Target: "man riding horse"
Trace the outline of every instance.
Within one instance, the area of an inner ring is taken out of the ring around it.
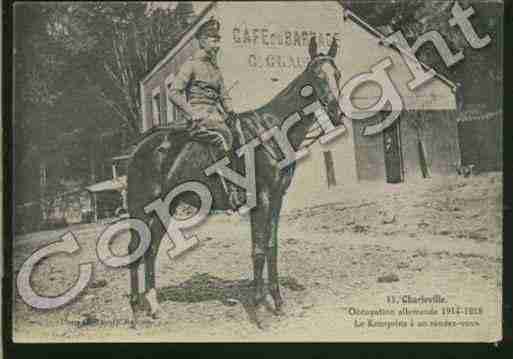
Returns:
[[[217,20],[211,18],[198,29],[195,35],[199,43],[199,50],[183,64],[174,82],[170,85],[168,98],[189,116],[190,133],[193,138],[209,144],[212,155],[218,160],[226,156],[231,159],[231,163],[235,163],[233,147],[234,142],[232,133],[226,122],[235,120],[235,114],[232,107],[231,99],[225,87],[223,76],[217,64],[217,55],[219,48],[220,34],[219,36],[220,24]],[[242,192],[232,183],[228,181],[222,181],[228,195],[231,207],[235,210],[243,204]]]
[[[196,34],[200,44],[200,50],[184,65],[170,91],[170,99],[191,117],[189,129],[193,136],[184,136],[182,132],[164,128],[148,133],[138,144],[133,154],[128,170],[128,204],[130,216],[148,223],[151,233],[151,243],[144,256],[130,265],[131,302],[135,321],[140,304],[149,304],[149,314],[156,319],[162,312],[157,298],[155,260],[168,227],[153,211],[148,211],[148,204],[170,195],[179,183],[193,182],[205,184],[212,195],[211,210],[226,210],[238,205],[237,189],[228,182],[231,201],[225,195],[227,183],[221,183],[222,176],[210,176],[204,171],[217,160],[204,149],[209,147],[215,151],[217,157],[228,155],[231,160],[233,155],[229,150],[238,138],[233,138],[228,123],[235,117],[216,60],[219,37],[219,23],[209,19]],[[314,124],[318,123],[317,114],[326,115],[335,127],[343,125],[343,118],[339,103],[341,74],[336,64],[338,44],[335,38],[326,54],[318,52],[316,40],[313,36],[308,49],[311,60],[305,69],[270,101],[256,109],[237,114],[237,133],[241,133],[242,142],[249,143],[262,134],[262,130],[278,129],[287,135],[288,141],[292,149],[298,149],[304,142]],[[256,206],[249,211],[251,231],[251,255],[253,263],[253,278],[251,299],[253,309],[266,302],[266,286],[274,304],[275,314],[283,314],[283,302],[278,275],[278,227],[283,200],[293,178],[295,165],[280,166],[282,162],[262,139],[261,146],[254,147],[251,155],[256,175]],[[182,193],[177,201],[169,204],[169,213],[173,215],[176,203],[187,203],[199,209],[202,204],[194,193]],[[132,233],[129,248],[131,254],[137,249],[140,241],[137,235]],[[267,263],[268,284],[264,283],[263,270]],[[141,264],[144,270],[144,278],[138,278]],[[255,313],[253,318],[258,326],[260,322]]]

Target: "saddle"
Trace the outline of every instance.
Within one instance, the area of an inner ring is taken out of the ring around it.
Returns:
[[[171,147],[180,146],[195,140],[191,134],[191,123],[187,121],[169,123],[154,127],[144,133],[131,141],[122,153],[123,156],[129,157],[133,157],[138,153],[155,150],[159,152],[166,153]],[[234,151],[255,138],[261,138],[262,134],[271,128],[271,124],[266,123],[266,121],[258,120],[250,114],[245,113],[237,116],[226,122],[232,134],[234,142]],[[282,156],[280,147],[274,139],[266,141],[261,141],[263,147],[276,162]],[[238,163],[234,163],[239,168]]]
[[[234,150],[236,150],[245,144],[256,138],[260,138],[263,133],[271,128],[268,124],[253,121],[249,118],[241,118],[240,116],[236,116],[226,121],[233,137],[234,143]],[[162,125],[159,127],[154,128],[149,132],[164,132],[166,135],[159,147],[163,150],[168,149],[170,145],[169,141],[171,137],[180,136],[182,141],[194,141],[195,139],[191,134],[191,123],[187,122],[180,122]],[[277,142],[273,139],[266,141],[261,141],[263,146],[275,161],[280,157],[281,151]]]
[[[193,180],[202,182],[212,190],[215,208],[234,208],[227,205],[227,198],[232,198],[226,189],[231,185],[221,176],[206,176],[203,171],[214,163],[216,159],[202,141],[194,138],[190,133],[191,125],[187,122],[176,122],[152,128],[133,141],[130,147],[125,152],[125,156],[130,157],[133,169],[130,181],[143,188],[156,188],[160,185],[171,188],[173,183],[177,184]],[[227,123],[233,135],[233,153],[229,155],[231,162],[230,167],[241,175],[245,175],[245,156],[239,157],[234,153],[242,145],[262,136],[263,132],[270,128],[271,123],[263,123],[249,113],[243,113]],[[278,162],[283,155],[278,144],[273,138],[267,141],[260,141],[263,145],[258,147],[257,151],[263,150],[269,153],[269,160]],[[132,203],[137,196],[146,196],[145,191],[131,191]],[[167,178],[166,183],[160,183],[162,176],[167,174],[172,176]],[[185,146],[189,146],[187,152],[183,152]],[[191,206],[196,199],[192,195]],[[243,190],[236,195],[242,195]]]

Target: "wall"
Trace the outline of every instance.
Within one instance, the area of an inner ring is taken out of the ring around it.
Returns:
[[[358,182],[356,171],[355,152],[355,146],[353,140],[353,123],[346,119],[344,122],[347,131],[328,144],[322,145],[318,142],[309,147],[310,153],[307,157],[299,161],[296,167],[295,175],[288,193],[289,202],[292,203],[294,198],[298,198],[302,201],[309,200],[305,193],[316,193],[321,192],[327,188],[328,181],[327,177],[325,160],[323,152],[328,150],[332,153],[335,176],[337,187],[341,188],[345,185]]]
[[[460,141],[461,145],[462,161],[462,165],[469,165],[473,164],[477,172],[490,171],[498,171],[502,170],[503,145],[502,124],[502,116],[493,119],[485,120],[464,121],[458,124]]]
[[[160,107],[163,114],[165,117],[167,114],[167,109],[168,103],[166,94],[168,93],[165,84],[166,80],[170,74],[176,75],[179,71],[180,67],[194,52],[197,48],[197,43],[195,40],[185,44],[184,48],[180,51],[177,54],[173,59],[166,63],[157,71],[151,76],[144,81],[142,85],[143,95],[144,116],[143,120],[144,122],[142,127],[144,131],[154,126],[153,125],[153,116],[152,93],[155,88],[160,88]]]
[[[407,83],[413,78],[401,55],[395,51],[380,44],[377,38],[349,19],[344,19],[341,5],[334,1],[288,2],[220,2],[213,13],[221,19],[222,49],[219,63],[225,72],[228,87],[238,79],[240,83],[233,95],[235,104],[243,111],[269,100],[288,83],[303,70],[309,59],[307,50],[310,37],[315,34],[321,52],[327,52],[333,33],[341,40],[341,47],[335,62],[342,71],[342,83],[346,82],[358,74],[370,71],[371,67],[387,57],[394,63],[388,70],[393,81],[404,102],[404,106],[409,109],[455,109],[455,97],[450,88],[439,80],[434,79],[414,91],[409,90]],[[380,95],[379,90],[374,86],[363,86],[358,95],[361,105],[374,103]]]
[[[367,181],[376,180],[385,181],[386,175],[383,144],[383,133],[369,136],[362,136],[363,127],[374,124],[377,120],[375,119],[357,120],[353,121],[354,131],[354,137],[356,161],[356,166],[358,179]]]
[[[456,169],[454,164],[460,162],[460,151],[458,137],[457,115],[456,111],[424,111],[419,114],[426,119],[426,127],[423,133],[423,142],[425,147],[427,164],[431,175],[446,175],[455,174]],[[417,135],[414,129],[411,125],[408,120],[417,115],[414,111],[407,111],[402,114],[401,119],[401,131],[402,139],[405,180],[422,178],[422,174],[419,162],[419,157]]]
[[[426,153],[427,164],[432,175],[447,175],[456,173],[454,164],[460,162],[460,151],[458,137],[458,128],[456,118],[456,111],[447,111],[404,111],[400,117],[400,129],[403,163],[404,180],[408,181],[422,178],[419,156],[417,134],[410,121],[416,116],[421,115],[425,120],[426,125],[422,137]],[[383,134],[368,136],[360,135],[363,128],[376,122],[377,118],[364,120],[354,121],[354,141],[356,148],[356,167],[359,180],[374,181],[372,180],[384,181],[386,177],[386,172],[384,159]]]

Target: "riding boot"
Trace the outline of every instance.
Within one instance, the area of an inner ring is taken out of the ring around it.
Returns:
[[[230,205],[235,212],[237,210],[244,205],[246,201],[245,197],[245,193],[243,189],[234,184],[229,181],[226,181],[227,188]],[[230,160],[231,165],[232,169],[242,175],[240,168],[240,161],[233,151],[226,154]]]
[[[233,211],[236,211],[245,204],[244,194],[242,190],[234,184],[230,182],[227,182],[227,186],[229,201]]]

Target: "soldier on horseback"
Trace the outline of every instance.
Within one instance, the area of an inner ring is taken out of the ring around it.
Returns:
[[[217,63],[217,54],[219,49],[220,33],[220,23],[212,17],[198,29],[195,35],[199,43],[199,50],[183,64],[175,80],[170,86],[168,94],[170,100],[186,113],[189,117],[190,131],[192,137],[200,141],[208,143],[214,157],[217,161],[227,155],[234,164],[233,135],[226,121],[233,121],[236,117],[232,107],[231,99],[226,91],[223,76]],[[232,183],[227,181],[223,183],[227,192],[231,206],[235,210],[243,204],[242,192]]]
[[[200,45],[199,51],[183,66],[177,80],[171,87],[170,99],[191,117],[189,128],[194,141],[189,141],[189,136],[173,137],[177,146],[170,146],[169,132],[163,129],[149,134],[139,144],[133,155],[128,171],[128,206],[131,217],[148,221],[151,233],[151,244],[143,258],[131,264],[130,272],[131,294],[135,317],[140,299],[146,299],[152,316],[157,318],[160,308],[156,295],[155,262],[161,241],[169,227],[157,213],[158,221],[148,203],[165,203],[160,199],[163,191],[172,202],[173,189],[180,183],[193,182],[207,183],[212,199],[209,210],[225,210],[233,205],[227,203],[224,191],[232,193],[230,202],[236,203],[238,191],[232,183],[229,192],[225,183],[220,183],[205,172],[213,160],[204,152],[204,146],[198,144],[199,140],[209,143],[219,156],[233,153],[233,142],[238,140],[239,136],[232,136],[230,118],[235,118],[216,59],[219,37],[219,23],[210,19],[200,29],[197,34]],[[278,128],[286,133],[292,149],[299,148],[307,137],[313,125],[318,122],[317,110],[305,111],[308,107],[319,106],[336,127],[343,125],[338,98],[340,74],[335,62],[338,46],[335,38],[326,55],[318,52],[315,38],[311,38],[309,49],[311,60],[304,71],[299,75],[267,104],[251,111],[237,114],[237,133],[241,133],[241,142],[250,139],[256,139],[264,129]],[[278,227],[283,200],[294,174],[294,164],[283,169],[273,153],[273,148],[265,148],[266,139],[261,141],[262,146],[252,151],[256,182],[256,206],[249,212],[251,227],[251,240],[254,278],[251,298],[255,308],[266,302],[266,284],[262,273],[267,263],[268,291],[273,300],[275,314],[283,314],[283,302],[278,275]],[[202,199],[190,192],[177,194],[180,200],[197,208],[202,207]],[[132,234],[129,251],[133,253],[138,248],[140,240],[138,235]],[[139,279],[139,267],[144,263],[144,295],[140,296],[143,284]],[[175,208],[169,203],[165,215],[173,213]],[[255,322],[259,322],[255,311]],[[238,162],[232,161],[232,166]]]

